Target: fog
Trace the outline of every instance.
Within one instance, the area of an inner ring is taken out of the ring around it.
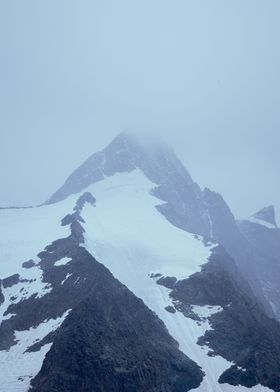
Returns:
[[[245,217],[266,205],[274,203],[280,212],[279,154],[280,96],[280,4],[278,0],[207,0],[117,0],[71,0],[25,1],[0,1],[0,130],[1,134],[0,153],[0,206],[38,204],[47,199],[64,181],[68,175],[92,153],[104,147],[121,131],[129,129],[139,132],[151,132],[171,143],[195,181],[222,194],[237,217]]]

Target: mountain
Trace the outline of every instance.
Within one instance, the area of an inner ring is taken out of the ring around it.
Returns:
[[[201,190],[181,163],[170,146],[160,141],[148,138],[143,140],[139,135],[129,132],[123,132],[114,139],[103,151],[95,153],[75,171],[71,174],[62,187],[50,197],[47,203],[54,203],[79,192],[96,183],[120,173],[130,173],[138,170],[152,183],[151,189],[154,196],[161,200],[156,207],[173,225],[188,232],[200,235],[205,238],[221,244],[235,260],[236,264],[269,315],[275,315],[271,304],[271,300],[263,290],[263,286],[254,268],[256,261],[259,257],[255,249],[239,230],[236,220],[221,195],[208,189]]]
[[[69,177],[61,188],[42,206],[28,209],[0,209],[1,228],[0,243],[1,254],[0,327],[0,391],[66,392],[117,391],[181,392],[191,390],[206,392],[280,391],[280,332],[277,312],[271,304],[272,293],[268,294],[262,283],[260,271],[253,266],[264,257],[262,252],[243,230],[220,195],[207,189],[202,191],[180,162],[171,148],[163,142],[146,140],[127,132],[121,134],[104,150],[94,154]]]

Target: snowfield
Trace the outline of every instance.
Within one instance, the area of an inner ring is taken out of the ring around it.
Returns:
[[[60,221],[73,207],[73,200],[67,200],[62,203],[32,208],[16,209],[0,209],[0,280],[16,273],[20,273],[22,263],[30,259],[34,259],[39,252],[46,246],[56,239],[69,235],[69,228],[60,225]]]

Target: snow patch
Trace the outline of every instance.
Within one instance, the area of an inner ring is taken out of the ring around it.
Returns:
[[[63,285],[67,279],[71,276],[72,276],[72,273],[68,273],[65,278],[61,283],[61,285]]]
[[[63,258],[59,260],[54,263],[55,266],[62,266],[68,264],[68,262],[69,262],[73,259],[68,257],[63,257]]]

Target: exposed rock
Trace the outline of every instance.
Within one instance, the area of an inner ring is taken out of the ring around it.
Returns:
[[[0,278],[0,306],[4,301],[5,299],[3,294],[2,291],[2,281]]]
[[[81,196],[80,196],[77,202],[75,208],[74,206],[74,210],[78,212],[79,213],[81,212],[86,202],[92,205],[93,206],[95,206],[96,200],[92,195],[90,192],[86,192]]]
[[[78,214],[67,214],[61,221],[61,225],[63,226],[67,226],[71,224],[77,219],[78,219]]]
[[[31,259],[27,261],[22,264],[22,267],[28,269],[34,267],[36,264],[34,260]]]
[[[157,278],[162,276],[162,274],[160,273],[151,273],[150,276],[152,278]]]
[[[173,289],[177,281],[178,280],[174,277],[161,277],[161,278],[157,280],[157,284],[158,284],[170,289]]]
[[[169,306],[165,307],[165,310],[168,312],[173,314],[176,313],[176,309],[172,306]]]
[[[19,274],[15,274],[11,276],[4,279],[3,279],[2,283],[3,281],[3,288],[6,288],[11,287],[16,284],[20,281],[20,276]]]

